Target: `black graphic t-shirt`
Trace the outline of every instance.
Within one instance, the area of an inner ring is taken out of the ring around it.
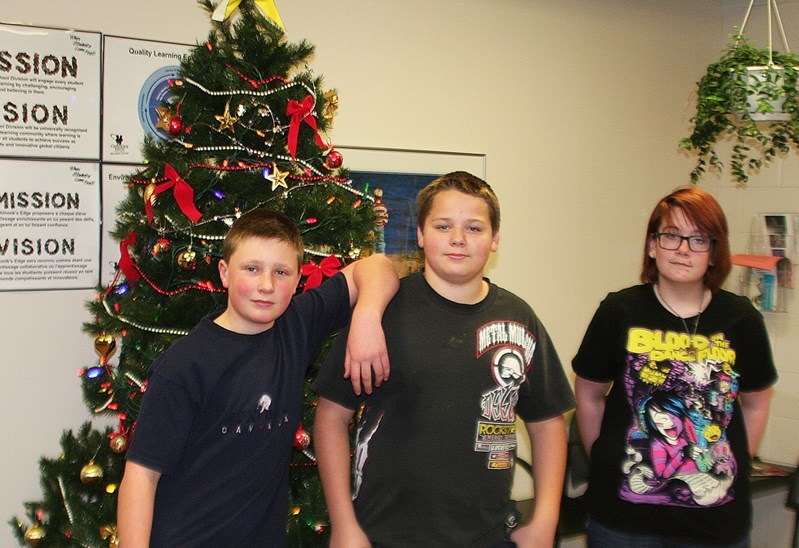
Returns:
[[[695,334],[696,318],[680,319],[661,307],[651,285],[640,285],[609,295],[601,304],[572,363],[576,375],[598,382],[614,381],[607,402],[600,436],[592,449],[592,465],[588,496],[589,510],[594,518],[610,527],[632,531],[723,542],[736,540],[746,535],[751,519],[751,505],[748,480],[750,463],[743,420],[738,401],[739,392],[765,389],[777,379],[763,318],[744,297],[721,291],[716,293],[707,309],[702,313]]]
[[[391,378],[368,397],[355,397],[348,381],[341,378],[345,337],[340,336],[312,387],[321,395],[351,409],[365,404],[357,428],[357,442],[354,456],[353,495],[358,521],[374,544],[393,547],[486,547],[496,545],[505,535],[506,520],[513,515],[513,505],[509,499],[516,445],[516,414],[529,423],[556,417],[574,407],[573,395],[564,371],[546,330],[527,304],[513,294],[492,284],[484,301],[473,305],[457,304],[438,295],[419,273],[402,279],[400,289],[382,317],[391,367]]]

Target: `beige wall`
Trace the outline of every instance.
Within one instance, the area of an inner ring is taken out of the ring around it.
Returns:
[[[339,90],[340,108],[332,136],[335,144],[486,153],[488,178],[504,204],[501,247],[491,263],[490,278],[530,301],[551,332],[567,368],[599,299],[608,292],[636,282],[646,219],[657,198],[686,181],[693,159],[679,153],[675,142],[689,131],[691,95],[695,82],[720,50],[731,22],[720,0],[602,0],[494,0],[338,1],[277,1],[291,41],[306,38],[318,47],[313,68]],[[22,512],[21,501],[39,498],[38,456],[58,454],[61,430],[78,426],[90,416],[82,403],[76,370],[96,360],[91,339],[81,333],[80,324],[88,318],[83,306],[92,291],[0,293],[0,306],[6,319],[0,337],[3,396],[0,406],[0,460],[5,467],[0,486],[0,517]],[[123,2],[119,0],[30,0],[2,4],[0,20],[99,31],[109,34],[178,42],[203,41],[209,28],[204,13],[190,0]],[[751,196],[786,191],[784,180],[753,181],[752,189],[738,190],[719,180],[706,185],[731,209],[735,231],[743,230]],[[770,321],[782,371],[799,370],[789,342],[796,329],[795,314]],[[794,427],[799,414],[794,400],[780,396],[770,434],[784,432],[782,424]],[[797,441],[768,440],[765,455],[794,463],[799,452]],[[10,545],[10,532],[0,526],[0,545]]]
[[[780,376],[772,403],[769,424],[760,452],[763,458],[796,466],[799,458],[799,345],[799,303],[794,290],[789,292],[788,313],[765,313],[766,321],[771,337],[772,347]],[[709,177],[703,184],[718,197],[728,216],[732,236],[733,252],[746,253],[753,217],[759,213],[799,213],[799,155],[795,153],[777,161],[751,178],[747,188],[739,188],[727,177]],[[778,3],[778,9],[790,50],[796,52],[799,45],[799,1],[782,1]],[[746,35],[760,47],[768,46],[767,9],[763,2],[759,2],[752,10],[746,29]],[[725,3],[723,14],[725,37],[736,26],[741,27],[749,2],[742,0]],[[784,51],[783,42],[779,33],[775,16],[772,20],[772,43],[777,49]],[[736,267],[728,281],[729,288],[733,290],[739,288],[740,271]],[[731,146],[728,142],[724,148],[728,154]]]

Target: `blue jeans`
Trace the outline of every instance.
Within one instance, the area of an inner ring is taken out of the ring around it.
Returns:
[[[589,518],[586,527],[588,548],[749,548],[750,540],[748,536],[740,541],[724,545],[706,544],[684,540],[679,540],[664,536],[625,532],[608,528]]]

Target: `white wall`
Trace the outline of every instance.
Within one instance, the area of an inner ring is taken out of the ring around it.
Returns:
[[[291,41],[306,38],[318,47],[313,67],[340,94],[340,108],[332,134],[335,144],[487,153],[487,177],[503,203],[502,241],[489,273],[492,279],[529,300],[551,331],[567,369],[595,307],[606,292],[636,283],[647,215],[658,198],[687,181],[693,160],[677,151],[676,142],[689,131],[691,94],[706,65],[717,56],[730,25],[720,0],[655,0],[631,3],[627,0],[493,0],[408,0],[403,2],[347,0],[332,3],[294,0],[277,2]],[[88,319],[82,304],[93,292],[0,293],[0,308],[5,316],[0,342],[4,399],[0,405],[0,452],[5,469],[0,485],[0,519],[22,511],[21,501],[38,499],[38,457],[58,454],[61,430],[76,427],[90,416],[81,401],[77,369],[96,360],[91,339],[80,332],[80,324]],[[109,34],[187,43],[205,39],[209,27],[204,13],[190,0],[123,2],[119,0],[30,0],[2,4],[0,20],[99,31]],[[729,207],[735,231],[743,226],[750,194],[788,189],[756,183],[742,192],[718,180],[706,185]],[[770,321],[785,382],[785,367],[799,368],[787,342],[797,326],[786,319]],[[793,464],[799,452],[795,438],[766,442],[764,455]],[[770,435],[799,418],[796,402],[778,397]],[[10,529],[0,527],[0,545],[12,545]]]
[[[772,403],[768,429],[760,451],[763,458],[795,466],[799,463],[799,393],[799,303],[794,289],[789,298],[788,313],[765,313],[766,321],[771,336],[773,352],[780,376]],[[740,188],[731,181],[729,176],[709,177],[704,184],[715,193],[728,216],[734,251],[745,254],[753,216],[758,213],[799,213],[799,155],[795,153],[777,160],[771,166],[754,175],[745,188]],[[777,6],[790,49],[795,52],[799,44],[799,2],[782,0]],[[768,47],[767,19],[768,11],[763,1],[753,7],[746,29],[746,35],[760,47]],[[725,34],[722,38],[726,39],[734,27],[742,24],[749,2],[742,0],[725,2],[723,13]],[[778,30],[776,18],[772,18],[772,44],[777,50],[784,51],[783,42]],[[729,289],[736,289],[741,272],[736,268],[728,281]],[[721,149],[729,152],[730,144]],[[793,283],[797,283],[796,272]]]

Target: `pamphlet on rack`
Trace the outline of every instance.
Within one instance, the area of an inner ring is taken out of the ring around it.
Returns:
[[[749,254],[737,254],[732,257],[732,264],[743,267],[740,278],[741,294],[747,296],[759,310],[766,312],[785,312],[789,301],[788,296],[793,287],[792,276],[792,267],[797,257],[796,234],[799,229],[799,213],[760,213],[754,217],[749,243]]]

